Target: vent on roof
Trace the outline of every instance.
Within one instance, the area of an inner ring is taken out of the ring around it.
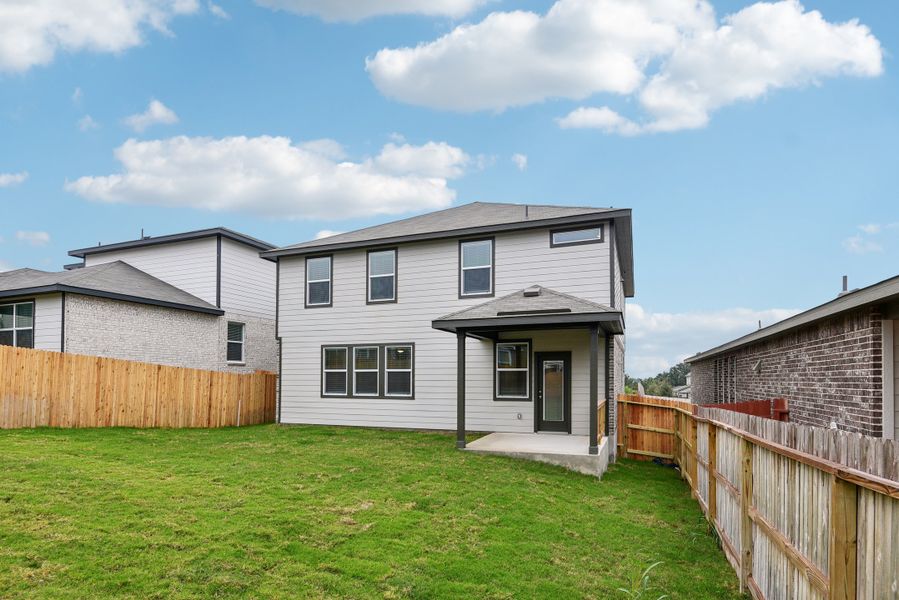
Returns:
[[[525,289],[523,293],[524,297],[535,297],[541,295],[541,290],[540,286],[535,285]]]
[[[529,315],[556,314],[570,313],[572,312],[570,308],[549,308],[547,309],[517,310],[513,311],[501,311],[497,312],[497,316]]]

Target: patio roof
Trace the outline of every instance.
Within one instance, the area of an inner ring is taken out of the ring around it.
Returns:
[[[434,329],[455,333],[461,331],[485,332],[518,329],[549,328],[575,328],[596,325],[605,332],[613,334],[624,334],[623,313],[608,306],[552,290],[538,284],[505,296],[435,319],[431,324]]]

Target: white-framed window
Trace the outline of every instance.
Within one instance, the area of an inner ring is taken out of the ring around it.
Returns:
[[[368,251],[368,281],[367,285],[368,293],[368,302],[391,302],[396,300],[396,249]]]
[[[34,301],[0,304],[0,345],[30,348],[34,348]]]
[[[530,396],[530,343],[522,341],[496,342],[495,347],[496,393],[496,399],[528,400]]]
[[[551,232],[551,246],[558,246],[597,243],[603,242],[603,230],[601,224],[596,226],[577,229],[556,230]]]
[[[460,296],[485,296],[493,294],[493,239],[483,239],[460,242]]]
[[[353,394],[356,396],[378,396],[380,391],[379,361],[380,349],[378,346],[358,346],[353,348]]]
[[[412,385],[413,379],[413,347],[409,345],[387,345],[385,349],[385,395],[391,397],[411,397],[413,393]]]
[[[332,256],[322,256],[306,259],[306,307],[326,306],[330,306],[332,302]]]
[[[322,360],[323,369],[322,380],[322,395],[346,396],[348,391],[348,347],[324,347],[322,350],[323,355]]]
[[[245,324],[242,323],[229,321],[227,324],[227,362],[232,363],[245,363]]]

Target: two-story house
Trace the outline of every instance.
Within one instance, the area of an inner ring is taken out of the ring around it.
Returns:
[[[279,418],[282,423],[330,424],[425,429],[457,429],[457,446],[466,447],[465,432],[550,433],[573,435],[583,443],[583,453],[614,455],[614,444],[598,443],[602,409],[609,434],[614,434],[615,394],[623,389],[624,299],[634,294],[630,209],[474,203],[261,253],[278,261],[278,335],[282,348]]]
[[[279,353],[275,332],[276,263],[260,257],[258,252],[273,249],[272,245],[223,227],[70,250],[69,254],[83,260],[57,273],[25,268],[0,274],[0,344],[131,360],[191,368],[245,372],[258,370],[277,371]]]

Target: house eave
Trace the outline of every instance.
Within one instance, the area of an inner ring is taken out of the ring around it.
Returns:
[[[88,255],[129,249],[209,238],[213,238],[219,236],[251,247],[264,252],[274,249],[274,245],[226,228],[218,227],[147,238],[139,240],[133,240],[70,250],[67,255],[83,259]],[[268,257],[263,257],[270,261]]]
[[[625,330],[622,312],[613,311],[612,312],[590,313],[542,314],[523,315],[470,319],[440,319],[432,321],[432,328],[452,333],[462,332],[477,334],[482,334],[502,331],[525,330],[586,328],[592,325],[598,325],[602,331],[613,334],[623,334]]]
[[[683,361],[688,364],[716,357],[728,352],[789,332],[796,329],[833,316],[869,305],[887,304],[899,300],[899,275],[864,288],[859,289],[843,295],[823,304],[705,351],[696,354]]]
[[[224,315],[224,311],[218,308],[197,306],[155,299],[77,287],[67,285],[56,284],[45,286],[41,286],[0,291],[0,298],[6,298],[24,296],[30,296],[65,292],[94,297],[174,309],[220,316]]]

